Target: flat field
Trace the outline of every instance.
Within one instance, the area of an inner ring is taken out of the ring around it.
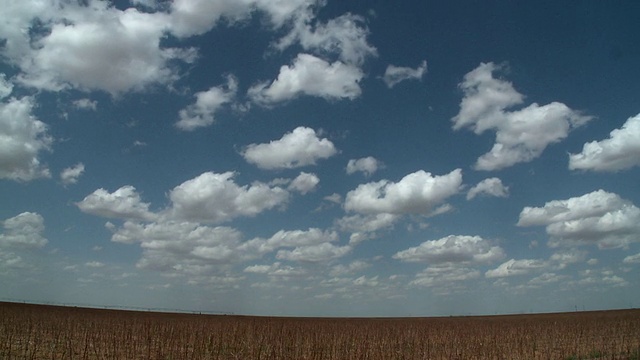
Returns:
[[[286,318],[160,313],[4,303],[0,302],[0,359],[374,359],[640,359],[640,310],[626,310],[519,315],[428,318]]]

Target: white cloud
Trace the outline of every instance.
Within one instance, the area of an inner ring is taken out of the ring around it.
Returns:
[[[311,173],[301,172],[296,178],[292,180],[288,187],[288,190],[298,192],[304,195],[309,192],[314,191],[317,185],[320,181],[316,174]]]
[[[168,194],[172,204],[168,211],[171,218],[186,220],[194,222],[203,222],[218,223],[228,221],[240,216],[254,216],[266,210],[286,204],[290,195],[288,191],[279,187],[272,187],[264,183],[256,182],[250,185],[239,186],[233,180],[234,172],[217,173],[211,172],[206,172],[177,186]]]
[[[418,246],[397,252],[392,258],[407,262],[426,262],[430,264],[457,263],[473,264],[486,263],[491,263],[504,258],[505,254],[502,248],[494,245],[489,241],[478,236],[469,236],[451,235],[437,240],[432,240],[424,242]]]
[[[13,84],[9,82],[6,80],[6,76],[4,73],[0,73],[0,100],[1,100],[7,97],[12,93],[13,89]]]
[[[365,261],[359,260],[355,260],[346,265],[340,264],[332,267],[330,273],[331,276],[342,276],[351,274],[359,272],[371,267],[371,264]]]
[[[254,11],[258,11],[266,15],[274,28],[279,28],[292,19],[310,16],[310,7],[317,4],[322,5],[321,1],[315,0],[227,0],[219,1],[197,0],[176,0],[171,3],[170,24],[171,32],[179,37],[187,37],[206,33],[219,23],[222,18],[226,23],[231,24],[240,22],[250,17]]]
[[[448,174],[440,176],[433,176],[429,173],[421,170],[407,175],[396,183],[386,180],[358,185],[356,189],[347,193],[344,207],[348,211],[353,211],[361,213],[420,214],[426,215],[433,211],[439,211],[436,207],[441,204],[449,197],[459,192],[462,181],[462,173],[460,169],[456,169]]]
[[[549,262],[556,265],[558,269],[564,269],[569,265],[581,262],[585,260],[588,255],[586,251],[582,251],[575,249],[571,249],[563,251],[557,252],[550,257]]]
[[[86,267],[95,268],[101,268],[105,266],[105,264],[101,262],[97,261],[93,261],[89,262],[86,262],[85,265]]]
[[[332,142],[326,138],[320,139],[313,129],[305,127],[298,127],[291,132],[284,135],[281,139],[272,141],[268,143],[248,145],[241,154],[247,162],[254,164],[263,169],[276,169],[293,168],[311,165],[315,165],[316,161],[320,159],[325,159],[335,155],[337,151]]]
[[[230,74],[227,78],[227,84],[211,88],[206,91],[195,93],[196,102],[179,112],[180,120],[175,124],[178,129],[185,131],[192,131],[200,127],[205,127],[215,123],[214,115],[223,105],[232,101],[236,95],[237,87],[237,80]]]
[[[325,24],[310,25],[311,17],[299,17],[294,25],[293,30],[276,44],[277,49],[282,50],[290,46],[297,41],[305,51],[313,51],[325,55],[337,54],[338,58],[344,63],[358,65],[362,65],[366,58],[377,55],[377,50],[367,42],[368,30],[364,24],[364,18],[349,13],[330,20]]]
[[[467,200],[473,199],[477,196],[482,195],[498,197],[504,198],[509,196],[509,188],[503,185],[501,179],[493,177],[485,179],[480,182],[475,186],[471,188],[467,194]]]
[[[61,172],[60,177],[61,180],[64,185],[68,185],[77,183],[78,179],[84,172],[85,168],[83,163],[78,163],[72,167],[66,168]]]
[[[451,264],[440,264],[442,265],[430,266],[416,275],[414,280],[412,280],[409,284],[413,286],[430,287],[442,286],[447,287],[452,285],[452,283],[476,279],[480,277],[480,272],[475,269],[455,266]]]
[[[248,96],[256,103],[267,106],[296,98],[301,95],[306,95],[320,97],[327,99],[354,99],[362,93],[358,82],[365,76],[358,67],[337,61],[331,64],[315,56],[308,54],[299,54],[291,66],[283,65],[277,79],[270,83],[265,82],[254,85],[248,91]]]
[[[49,241],[42,236],[45,228],[43,217],[39,214],[31,212],[24,212],[14,217],[6,219],[2,223],[4,230],[0,237],[0,248],[43,248]]]
[[[4,178],[19,181],[28,181],[38,178],[51,176],[48,168],[42,164],[39,158],[39,153],[43,150],[50,150],[50,146],[53,141],[48,134],[48,126],[36,118],[32,113],[34,102],[31,97],[24,97],[20,99],[12,98],[5,102],[0,103],[0,179]]]
[[[137,268],[148,269],[188,277],[190,283],[200,283],[209,281],[213,274],[224,273],[228,265],[257,258],[257,254],[243,251],[239,248],[242,244],[242,234],[235,229],[227,227],[212,227],[190,222],[170,221],[163,221],[144,224],[126,221],[123,226],[114,230],[111,241],[128,244],[139,243],[142,250],[142,255],[137,264]]]
[[[535,259],[519,259],[521,260],[510,259],[497,267],[496,269],[489,270],[484,274],[488,278],[496,278],[513,276],[524,275],[545,269],[548,265],[546,261]]]
[[[128,185],[122,187],[111,193],[106,190],[101,188],[96,190],[87,196],[81,201],[76,204],[81,211],[87,213],[103,217],[125,219],[152,220],[157,216],[149,211],[149,203],[143,203],[140,196],[133,186]]]
[[[632,263],[640,264],[640,253],[637,254],[628,256],[623,259],[623,263],[628,264],[634,264]]]
[[[74,107],[78,109],[96,111],[97,109],[97,101],[86,98],[82,98],[74,101],[73,102]]]
[[[350,216],[344,216],[336,221],[337,226],[343,231],[366,233],[374,232],[381,229],[392,227],[396,221],[401,217],[397,215],[388,213],[380,213],[378,214],[374,214],[362,215],[358,214]]]
[[[418,67],[414,69],[409,67],[400,67],[392,65],[388,66],[382,79],[389,88],[392,88],[399,83],[403,81],[413,79],[417,80],[421,80],[423,76],[427,70],[427,62],[423,61]]]
[[[582,152],[577,154],[570,154],[569,159],[569,169],[574,170],[617,171],[627,169],[636,166],[640,166],[640,113],[634,117],[629,118],[623,125],[622,128],[611,131],[609,138],[601,141],[594,141],[584,144]]]
[[[602,190],[598,190],[581,196],[563,200],[555,200],[548,202],[542,207],[525,207],[520,214],[518,226],[539,226],[546,225],[546,232],[550,236],[549,245],[553,247],[593,244],[597,244],[599,248],[608,248],[627,247],[630,243],[640,241],[640,209],[630,202],[621,198],[619,195]]]
[[[22,72],[17,78],[23,84],[41,89],[54,90],[73,88],[84,90],[103,90],[113,95],[132,90],[141,90],[152,84],[168,84],[177,78],[176,70],[170,64],[174,61],[193,61],[195,53],[194,49],[162,48],[160,44],[168,29],[169,17],[164,13],[145,13],[132,8],[122,11],[105,2],[92,1],[86,5],[68,2],[51,4],[40,12],[27,13],[18,7],[13,8],[24,23],[33,30],[29,35],[10,35],[12,44],[7,53],[11,61],[19,66]],[[44,28],[35,30],[33,24],[39,24]],[[32,21],[37,17],[39,21]]]
[[[351,175],[356,172],[363,172],[367,177],[371,175],[384,166],[381,162],[373,157],[369,156],[364,158],[357,159],[353,159],[349,160],[346,169],[347,174]]]
[[[324,262],[338,258],[339,258],[347,254],[351,251],[351,247],[347,245],[345,246],[339,246],[326,242],[320,244],[301,247],[297,247],[292,250],[279,250],[276,255],[276,259],[300,262]]]
[[[496,170],[511,166],[517,163],[528,162],[540,156],[547,146],[558,142],[567,137],[570,130],[583,125],[592,118],[582,115],[561,103],[555,102],[542,106],[534,103],[523,109],[510,111],[505,110],[523,102],[523,96],[514,89],[511,83],[493,77],[493,72],[503,68],[492,63],[482,63],[479,67],[466,74],[460,86],[465,95],[460,104],[460,112],[452,120],[454,129],[469,128],[477,134],[490,130],[496,130],[496,141],[492,149],[477,160],[475,168],[479,170]]]

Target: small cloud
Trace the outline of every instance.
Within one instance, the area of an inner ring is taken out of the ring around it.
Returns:
[[[85,172],[85,167],[83,163],[78,163],[72,167],[66,168],[60,173],[60,178],[64,186],[65,185],[76,184],[79,177]]]
[[[100,268],[105,266],[105,264],[101,262],[97,261],[93,261],[89,262],[86,262],[85,265],[86,267],[95,268]]]
[[[379,169],[383,168],[384,164],[378,160],[373,157],[369,156],[364,158],[356,159],[351,159],[348,163],[346,169],[347,174],[351,175],[356,172],[360,172],[364,173],[367,177],[373,174]]]
[[[97,109],[97,101],[88,99],[89,98],[82,98],[84,99],[80,99],[73,101],[73,105],[76,109],[85,110],[89,110],[96,111]]]
[[[467,200],[473,199],[477,196],[481,195],[505,198],[509,196],[509,188],[503,185],[500,179],[495,177],[483,180],[475,186],[471,188],[467,194]]]
[[[423,76],[427,71],[427,63],[425,59],[418,67],[414,69],[409,67],[400,67],[392,65],[388,66],[382,79],[389,88],[393,88],[397,84],[403,81],[408,80],[421,80]]]

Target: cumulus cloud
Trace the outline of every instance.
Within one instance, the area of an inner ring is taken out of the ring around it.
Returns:
[[[628,264],[640,264],[640,253],[637,254],[628,256],[623,259],[623,263]]]
[[[423,76],[427,70],[427,62],[423,61],[418,67],[414,69],[409,67],[400,67],[393,65],[388,66],[382,79],[389,88],[392,88],[399,83],[406,80],[421,80]]]
[[[225,222],[240,216],[254,216],[266,210],[286,204],[290,195],[288,191],[277,186],[273,187],[263,183],[257,182],[250,185],[240,186],[233,181],[234,172],[217,173],[211,172],[206,172],[175,187],[169,194],[171,202],[171,207],[168,211],[171,218],[186,220],[194,222],[217,223]]]
[[[228,24],[233,24],[245,20],[255,12],[266,15],[273,28],[279,28],[288,22],[302,17],[306,18],[310,16],[311,6],[322,4],[317,0],[253,0],[239,1],[229,0],[212,2],[205,0],[177,0],[172,2],[169,21],[172,33],[179,37],[188,37],[206,33],[223,20]]]
[[[6,219],[1,223],[4,230],[0,235],[0,248],[30,249],[41,248],[48,243],[47,239],[42,236],[45,228],[43,218],[40,214],[31,212],[24,212],[14,217]]]
[[[276,44],[276,48],[282,50],[290,46],[296,42],[300,44],[305,51],[313,51],[327,56],[335,54],[343,62],[349,64],[362,65],[366,58],[377,55],[377,49],[368,43],[367,38],[369,32],[364,23],[364,18],[351,14],[345,14],[330,20],[325,24],[310,24],[311,20],[311,16],[303,17],[298,17],[291,32]]]
[[[32,29],[27,35],[9,34],[10,45],[4,54],[23,71],[17,78],[22,84],[48,90],[74,88],[88,91],[101,90],[113,95],[132,90],[141,90],[152,84],[168,84],[177,78],[176,69],[170,64],[175,61],[194,61],[195,53],[194,49],[164,48],[160,44],[168,29],[169,19],[168,14],[141,12],[133,8],[122,11],[105,2],[94,1],[85,4],[56,1],[49,9],[41,5],[29,12],[20,7],[9,7],[16,13],[6,15],[19,17],[24,23],[22,29]],[[24,6],[34,5],[25,1]]]
[[[503,185],[501,179],[493,177],[485,179],[480,182],[475,186],[471,188],[467,194],[467,200],[473,199],[477,196],[482,195],[489,196],[500,197],[504,198],[509,196],[509,188]]]
[[[326,138],[320,139],[313,129],[305,127],[298,127],[291,132],[284,135],[281,139],[272,141],[268,143],[247,145],[242,154],[246,161],[256,165],[260,168],[269,170],[301,167],[309,165],[315,165],[316,161],[320,159],[325,159],[335,155],[337,151],[332,142]]]
[[[356,172],[363,172],[367,177],[371,175],[384,166],[381,162],[373,157],[369,156],[364,158],[357,159],[353,159],[349,160],[346,169],[347,174],[351,175]]]
[[[82,99],[75,100],[73,101],[73,105],[76,109],[97,111],[97,101],[86,98],[82,98]]]
[[[358,232],[366,233],[373,232],[381,229],[393,227],[394,223],[401,217],[399,215],[387,213],[381,213],[375,214],[362,215],[358,214],[350,216],[344,216],[336,221],[337,226],[343,231]]]
[[[504,251],[501,247],[494,245],[489,241],[478,236],[470,236],[451,235],[437,240],[432,240],[424,242],[418,246],[407,249],[396,253],[392,258],[407,262],[426,262],[430,264],[457,263],[473,264],[490,263],[503,259],[505,255]]]
[[[76,204],[81,211],[90,214],[110,218],[127,219],[150,220],[156,219],[156,214],[149,211],[150,203],[144,203],[134,187],[129,185],[122,187],[111,193],[102,188],[96,190],[87,196],[81,201]]]
[[[178,129],[185,131],[192,131],[198,128],[209,126],[215,122],[214,115],[223,105],[232,102],[235,96],[237,89],[237,81],[234,76],[228,75],[226,85],[212,87],[206,91],[195,93],[196,102],[179,112],[179,116],[180,120],[175,124]]]
[[[347,245],[343,246],[339,246],[326,242],[321,244],[302,247],[298,247],[292,250],[279,250],[276,255],[276,259],[300,262],[324,262],[338,258],[339,258],[347,254],[351,251],[351,247]]]
[[[115,228],[111,241],[128,244],[139,244],[142,250],[142,254],[137,264],[138,268],[153,270],[170,274],[186,276],[191,283],[200,283],[206,281],[214,274],[224,273],[229,264],[256,258],[258,254],[241,251],[242,237],[240,232],[232,228],[219,226],[215,227],[201,225],[197,223],[182,221],[162,221],[145,224],[130,221],[126,221],[121,228]]]
[[[0,73],[0,100],[5,98],[9,96],[12,93],[13,89],[13,84],[9,82],[6,80],[6,76],[4,73]]]
[[[60,175],[61,180],[64,185],[68,185],[77,183],[78,179],[84,172],[85,168],[83,163],[79,163],[71,167],[65,168]]]
[[[451,264],[440,264],[442,265],[430,266],[428,267],[416,275],[414,280],[412,280],[409,284],[413,286],[426,287],[439,287],[444,286],[445,288],[451,286],[452,283],[475,279],[480,277],[480,273],[477,269],[455,266]]]
[[[311,54],[299,54],[290,66],[286,65],[282,66],[277,79],[270,83],[266,82],[259,83],[251,87],[248,91],[248,95],[253,102],[266,106],[293,99],[302,95],[306,95],[331,99],[354,99],[362,93],[358,82],[364,77],[362,70],[355,66],[338,61],[330,63]]]
[[[542,207],[525,207],[521,212],[519,217],[518,226],[546,226],[546,232],[550,236],[549,245],[553,247],[595,244],[600,248],[611,248],[626,247],[631,243],[640,241],[640,209],[629,201],[622,199],[619,195],[602,190],[598,190],[578,197],[571,198],[564,200],[555,200],[548,202]]]
[[[587,123],[592,117],[582,115],[559,102],[554,102],[541,106],[535,103],[518,110],[506,110],[523,103],[523,95],[517,92],[510,82],[494,78],[493,73],[503,68],[492,63],[483,63],[465,76],[460,86],[464,93],[460,106],[460,112],[452,119],[454,129],[469,128],[479,135],[488,130],[496,130],[496,141],[491,150],[479,158],[475,165],[475,169],[488,171],[501,169],[519,163],[531,161],[540,156],[547,146],[560,141],[568,136],[569,131]]]
[[[511,259],[499,265],[496,269],[489,270],[484,274],[488,278],[497,278],[514,276],[530,274],[530,273],[543,270],[548,266],[547,262],[543,260],[533,259],[521,259],[519,260]]]
[[[19,99],[11,98],[7,101],[0,103],[0,179],[7,179],[19,181],[28,181],[38,178],[51,176],[49,169],[42,163],[39,157],[40,151],[49,150],[53,140],[48,133],[48,126],[36,118],[32,113],[34,106],[34,100],[30,97],[24,97]]]
[[[347,193],[344,207],[348,211],[369,214],[381,213],[400,214],[418,214],[427,215],[433,211],[439,212],[437,206],[442,204],[447,198],[459,192],[462,182],[462,172],[459,168],[447,174],[440,176],[434,176],[430,173],[421,170],[407,175],[396,183],[386,180],[358,185],[356,189]]]
[[[296,178],[292,180],[288,187],[288,190],[298,192],[304,195],[309,192],[314,191],[317,185],[320,181],[316,174],[310,173],[301,172]]]
[[[634,117],[629,118],[620,129],[616,129],[611,132],[609,138],[604,140],[585,143],[581,153],[569,155],[569,170],[616,171],[627,169],[636,166],[640,166],[640,113]]]

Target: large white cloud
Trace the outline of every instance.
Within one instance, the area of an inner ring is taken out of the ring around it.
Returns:
[[[482,238],[478,236],[449,235],[449,236],[436,240],[432,240],[424,242],[417,247],[413,247],[397,252],[392,258],[407,262],[425,262],[430,264],[459,263],[471,264],[490,263],[500,260],[505,256],[504,250],[500,246],[493,245],[491,241]]]
[[[523,102],[523,96],[514,89],[511,83],[493,77],[493,72],[503,68],[492,63],[483,63],[465,76],[460,86],[465,95],[460,104],[460,112],[452,119],[454,129],[469,128],[477,134],[490,130],[496,130],[496,141],[492,149],[477,160],[475,168],[479,170],[497,170],[519,163],[528,162],[540,156],[547,146],[566,138],[571,129],[584,125],[591,117],[582,115],[559,102],[554,102],[541,106],[535,103],[519,110],[506,110]]]
[[[250,185],[240,186],[233,181],[234,172],[217,173],[211,172],[206,172],[175,187],[169,194],[171,202],[171,207],[168,211],[171,218],[180,219],[196,222],[218,223],[228,221],[240,216],[254,216],[266,210],[286,204],[290,195],[288,191],[277,186],[273,187],[263,183],[257,182]]]
[[[47,239],[42,236],[45,228],[43,218],[40,214],[31,212],[24,212],[14,217],[6,219],[2,223],[4,230],[0,235],[0,248],[28,249],[31,248],[42,248],[48,243]]]
[[[501,179],[493,177],[495,178],[488,178],[483,180],[469,190],[467,194],[467,200],[473,199],[477,196],[482,195],[498,197],[509,197],[509,188],[503,185]]]
[[[594,141],[584,144],[582,152],[577,154],[570,154],[569,163],[569,169],[574,170],[617,171],[627,169],[636,166],[640,166],[640,113],[634,117],[629,118],[620,129],[616,129],[611,132],[609,138],[601,141]]]
[[[12,98],[0,103],[0,178],[22,181],[28,181],[38,178],[51,176],[48,168],[40,161],[39,154],[44,150],[49,150],[53,140],[48,133],[48,126],[36,118],[32,113],[34,106],[34,100],[30,97],[24,97],[19,99]]]
[[[142,199],[133,186],[128,185],[120,188],[111,193],[106,190],[101,188],[96,190],[87,196],[81,201],[76,204],[81,211],[94,215],[110,218],[127,219],[150,220],[156,218],[156,214],[152,213],[149,209],[150,204],[142,202]]]
[[[195,93],[196,102],[179,112],[179,120],[175,124],[178,129],[186,131],[191,131],[201,127],[205,127],[215,123],[214,115],[223,105],[229,103],[234,99],[237,89],[237,80],[232,76],[228,76],[226,85],[212,87],[206,91]]]
[[[57,90],[71,87],[84,90],[102,90],[115,95],[126,91],[143,89],[151,84],[168,84],[177,78],[176,69],[170,64],[174,61],[194,61],[194,49],[164,48],[159,44],[168,31],[169,17],[164,13],[145,13],[134,9],[120,10],[103,1],[89,1],[86,5],[70,2],[54,1],[46,7],[41,4],[33,11],[27,12],[20,6],[14,6],[6,16],[16,16],[21,18],[22,24],[17,23],[12,26],[23,26],[21,30],[27,30],[28,35],[9,34],[8,41],[12,44],[5,52],[10,61],[17,65],[23,72],[16,77],[23,84],[42,89]],[[25,2],[23,6],[31,6],[30,2]]]
[[[362,93],[359,82],[365,75],[360,68],[338,61],[330,63],[311,54],[299,54],[291,66],[285,65],[281,67],[278,77],[272,82],[262,82],[251,87],[248,91],[248,95],[254,102],[264,105],[270,105],[296,98],[301,95],[306,95],[320,97],[327,99],[354,99]]]
[[[462,172],[459,168],[445,175],[434,176],[430,173],[421,170],[407,175],[396,183],[386,180],[358,185],[356,189],[347,193],[344,207],[348,211],[353,211],[361,213],[419,214],[426,215],[433,211],[449,197],[459,192],[462,182]]]
[[[305,127],[298,127],[291,132],[284,135],[281,139],[261,144],[251,144],[246,147],[242,153],[245,160],[263,169],[279,169],[300,167],[315,164],[317,160],[328,158],[338,153],[333,143],[326,138],[320,139],[313,129]]]
[[[427,70],[427,62],[423,61],[418,67],[414,69],[409,67],[401,67],[389,64],[382,79],[389,88],[392,88],[399,83],[406,80],[421,80],[423,76]]]
[[[549,246],[567,246],[591,244],[597,244],[599,248],[607,248],[626,247],[631,243],[640,241],[640,209],[629,201],[622,199],[619,195],[602,190],[598,190],[579,197],[575,197],[564,200],[555,200],[548,202],[542,207],[525,207],[520,214],[518,226],[546,226],[546,232],[550,237]]]

